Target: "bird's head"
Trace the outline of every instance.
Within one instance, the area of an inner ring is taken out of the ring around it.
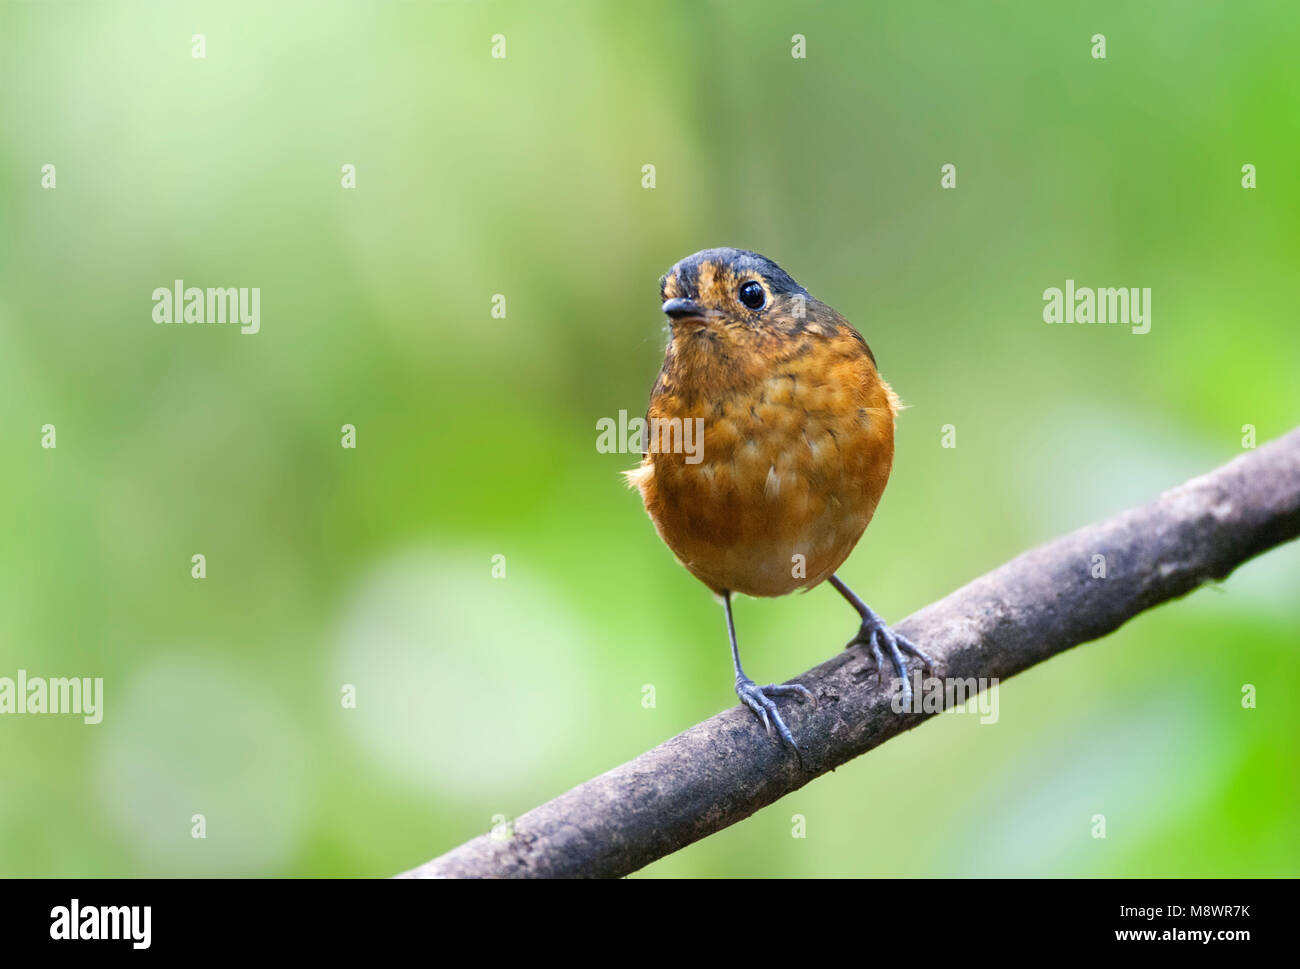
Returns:
[[[832,331],[840,320],[835,312],[815,299],[775,262],[754,252],[732,248],[704,249],[677,262],[661,279],[662,310],[671,322],[675,336],[688,334],[744,342],[747,336]]]

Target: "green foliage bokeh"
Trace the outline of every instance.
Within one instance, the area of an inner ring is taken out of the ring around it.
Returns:
[[[0,873],[57,875],[388,874],[410,867],[650,747],[735,701],[720,608],[662,545],[619,473],[637,457],[596,451],[596,420],[642,412],[665,342],[656,280],[677,258],[712,245],[760,250],[859,326],[904,401],[894,475],[874,523],[842,574],[887,618],[894,621],[1035,544],[1140,501],[1241,454],[1243,424],[1267,441],[1299,422],[1300,152],[1300,12],[1290,3],[1104,3],[1058,8],[1029,3],[703,4],[22,3],[0,3],[0,499],[11,513],[0,555],[0,674],[104,676],[105,720],[0,716]],[[1300,709],[1289,697],[1300,670],[1300,549],[1291,547],[1002,685],[998,724],[949,713],[728,830],[648,868],[646,875],[1003,874],[1300,875]],[[739,602],[738,623],[747,669],[762,682],[787,678],[825,658],[853,632],[853,614],[822,588],[783,600]],[[1152,288],[1152,332],[1043,324],[1042,290],[1065,283]],[[261,287],[262,332],[153,324],[150,293],[172,284]],[[939,189],[944,163],[957,165],[958,188]],[[1241,708],[1242,684],[1258,687],[1258,709]],[[39,447],[45,423],[57,425],[58,449]],[[192,554],[206,555],[208,578],[190,578]],[[1258,189],[1240,187],[1244,163],[1258,167]],[[340,187],[341,165],[356,165],[357,189]],[[57,166],[57,189],[41,189],[42,165]],[[940,448],[942,425],[957,426],[957,448]],[[1089,56],[1096,32],[1107,35],[1107,59]],[[790,57],[794,33],[807,37],[807,59]],[[339,447],[346,423],[357,426],[357,449]],[[207,839],[190,837],[192,815],[206,817]]]

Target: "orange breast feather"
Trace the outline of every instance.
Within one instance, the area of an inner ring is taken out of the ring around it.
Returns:
[[[684,452],[651,451],[628,477],[639,490],[661,537],[688,569],[715,592],[731,591],[756,596],[778,596],[827,579],[849,555],[870,521],[891,471],[897,397],[879,376],[867,350],[856,335],[841,334],[829,339],[808,337],[776,363],[720,373],[678,357],[679,365],[666,367],[650,403],[648,419],[702,419],[702,451],[696,464]]]

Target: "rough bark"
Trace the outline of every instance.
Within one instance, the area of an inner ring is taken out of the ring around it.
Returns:
[[[1245,561],[1300,534],[1300,433],[1299,429],[1153,500],[1031,550],[905,619],[897,628],[937,659],[937,675],[1003,680],[1066,649],[1106,635],[1137,614],[1225,576]],[[782,710],[803,751],[801,760],[764,732],[753,714],[739,705],[695,726],[645,754],[579,786],[515,820],[513,838],[481,836],[399,877],[605,877],[625,875],[750,815],[824,773],[916,726],[933,714],[893,712],[890,702],[897,690],[878,686],[873,660],[857,647],[841,652],[796,679],[817,695],[817,706],[780,700]],[[1105,555],[1106,578],[1093,578],[1094,555]]]

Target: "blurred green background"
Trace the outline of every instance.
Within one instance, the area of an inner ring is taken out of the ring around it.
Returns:
[[[0,560],[0,674],[104,676],[105,719],[0,716],[0,873],[53,875],[390,874],[413,866],[633,756],[734,702],[721,609],[671,556],[619,475],[637,456],[597,453],[596,421],[643,410],[666,340],[656,280],[678,258],[707,246],[736,245],[766,253],[859,326],[904,401],[894,476],[870,531],[841,574],[888,619],[897,620],[1029,547],[1137,502],[1241,454],[1243,424],[1270,440],[1300,422],[1300,342],[1295,289],[1300,248],[1300,11],[1294,4],[938,3],[21,3],[0,3],[0,499],[8,510]],[[998,723],[948,713],[720,834],[645,869],[646,876],[891,874],[1290,875],[1300,874],[1299,548],[1293,546],[1002,685]],[[828,657],[852,634],[855,616],[830,590],[737,606],[745,666],[761,682],[785,679]],[[261,287],[261,332],[153,324],[151,291],[180,277],[190,286]],[[1043,324],[1043,289],[1078,284],[1152,288],[1152,331]],[[957,165],[957,189],[939,189],[944,163]],[[57,450],[39,446],[43,424],[57,425]],[[1258,709],[1241,709],[1244,683],[1258,687]],[[207,579],[190,578],[193,554],[207,556]],[[1245,163],[1257,165],[1258,189],[1240,187]],[[340,187],[342,165],[356,165],[356,190]],[[40,187],[44,164],[57,166],[57,189]],[[357,709],[342,708],[342,684],[356,685]],[[806,35],[807,59],[791,58],[794,33]],[[339,446],[346,423],[357,426],[356,450]]]

